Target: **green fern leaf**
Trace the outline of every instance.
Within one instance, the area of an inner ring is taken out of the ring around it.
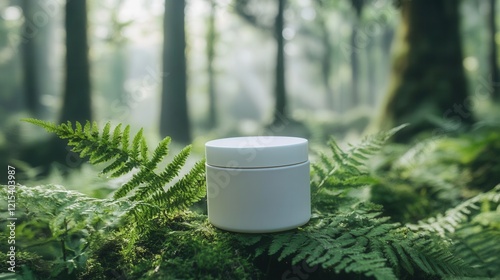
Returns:
[[[122,136],[121,129],[122,124],[118,124],[114,129],[112,138],[111,143],[111,147],[114,148],[118,148],[121,140],[121,134]]]
[[[205,180],[205,161],[203,160],[196,163],[192,169],[184,176],[171,187],[170,187],[166,193],[166,195],[170,196],[169,202],[165,209],[168,213],[173,213],[180,210],[187,208],[195,202],[198,201],[206,195]]]
[[[143,139],[143,129],[140,129],[134,137],[132,144],[132,148],[131,157],[135,159],[138,159],[139,157],[140,144],[142,139]],[[143,160],[146,160],[148,158],[143,158]]]
[[[348,195],[351,190],[364,186],[376,184],[378,180],[370,175],[366,166],[366,160],[381,149],[386,140],[404,126],[366,138],[360,144],[351,146],[344,151],[333,139],[329,142],[330,153],[319,155],[319,162],[313,163],[311,188],[313,195],[313,209],[316,214],[307,225],[296,231],[263,236],[256,250],[264,250],[270,255],[276,255],[279,260],[291,260],[292,265],[305,260],[309,266],[320,265],[325,269],[341,272],[360,274],[378,279],[395,279],[416,274],[423,274],[439,276],[451,275],[460,276],[466,275],[462,261],[451,253],[449,245],[432,238],[428,235],[421,236],[398,224],[389,222],[389,218],[380,218],[381,207],[370,203],[361,203],[355,198]]]
[[[75,124],[75,134],[79,135],[83,134],[83,128],[80,122],[76,121]],[[52,132],[54,131],[50,131],[48,132]]]
[[[103,130],[103,132],[101,136],[101,141],[103,142],[107,142],[109,141],[111,125],[110,122],[107,122],[104,127]]]
[[[436,234],[442,238],[450,238],[453,243],[453,253],[461,258],[471,267],[475,267],[474,274],[480,276],[487,276],[498,275],[500,272],[500,257],[498,253],[500,250],[500,234],[498,230],[491,227],[495,222],[489,218],[479,223],[476,218],[489,212],[482,213],[479,204],[486,203],[493,209],[494,216],[498,216],[497,209],[500,204],[500,185],[489,191],[480,194],[462,203],[451,209],[447,210],[444,214],[422,221],[417,224],[408,225],[408,227],[414,231]],[[450,256],[431,251],[434,254],[440,258],[450,258]],[[449,272],[449,268],[440,265],[439,269]]]
[[[168,145],[169,145],[171,141],[169,137],[167,137],[162,140],[158,145],[156,149],[154,150],[152,158],[145,164],[148,166],[152,167],[156,167],[161,160],[168,154]]]
[[[76,121],[74,130],[70,121],[59,125],[35,119],[24,119],[24,121],[40,126],[50,132],[54,133],[61,138],[68,139],[68,144],[83,157],[88,157],[91,164],[110,162],[107,166],[103,168],[102,173],[115,177],[123,175],[137,169],[132,178],[119,188],[114,195],[115,200],[123,199],[136,202],[130,210],[131,215],[140,219],[147,219],[152,218],[162,212],[173,214],[189,207],[205,195],[205,170],[204,161],[197,162],[190,171],[176,182],[165,192],[164,188],[178,175],[190,152],[190,146],[183,149],[167,166],[162,172],[157,173],[157,167],[168,153],[168,147],[171,141],[169,137],[162,140],[154,151],[151,157],[148,156],[148,150],[142,129],[135,135],[130,148],[130,125],[126,125],[122,132],[122,125],[118,124],[110,136],[111,126],[108,122],[100,135],[97,123],[87,121],[83,127]],[[135,195],[127,196],[134,191]]]
[[[354,187],[361,187],[369,184],[371,180],[366,175],[364,162],[372,155],[379,151],[387,140],[398,131],[407,125],[401,125],[391,130],[367,137],[359,144],[351,147],[345,151],[341,148],[333,138],[327,143],[330,150],[330,155],[320,154],[320,162],[312,165],[315,172],[313,175],[312,192],[313,203],[318,199],[318,194],[326,189],[338,189],[339,185],[348,185],[350,188],[345,188],[346,192]],[[363,175],[364,180],[355,180],[355,178]],[[337,195],[345,196],[345,191]]]
[[[148,147],[146,143],[146,140],[143,136],[140,142],[140,146],[141,156],[143,161],[146,161],[148,157]]]
[[[121,149],[126,153],[128,152],[129,146],[130,125],[127,125],[123,131],[122,133],[121,140]]]

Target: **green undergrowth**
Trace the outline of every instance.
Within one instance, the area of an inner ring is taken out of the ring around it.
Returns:
[[[210,226],[205,216],[190,211],[177,214],[168,220],[159,218],[151,221],[143,231],[137,232],[126,229],[117,230],[112,236],[100,236],[91,242],[95,248],[91,248],[90,260],[84,272],[78,276],[82,279],[108,279],[119,276],[129,279],[251,279],[259,275],[259,271],[254,267],[248,255],[244,253],[240,245],[228,238],[229,233],[219,231]]]
[[[432,137],[408,147],[403,145],[392,144],[385,146],[373,169],[372,175],[376,180],[374,186],[371,190],[373,202],[384,206],[384,213],[396,221],[404,223],[415,223],[424,218],[441,213],[476,195],[494,188],[500,181],[500,132],[497,125],[478,124],[471,132],[452,137],[444,135],[437,137]]]
[[[129,179],[109,199],[95,198],[55,185],[26,186],[18,184],[16,194],[19,202],[18,245],[18,272],[24,279],[373,279],[422,279],[496,277],[500,275],[500,229],[500,187],[495,187],[494,180],[485,180],[481,177],[488,173],[483,166],[498,167],[488,158],[491,147],[495,148],[497,135],[487,129],[475,135],[440,139],[407,147],[386,145],[386,141],[405,126],[364,138],[359,144],[342,147],[332,138],[328,143],[328,152],[317,154],[311,169],[312,217],[309,223],[295,230],[270,234],[242,234],[226,232],[213,227],[196,203],[204,198],[205,188],[203,161],[196,163],[182,177],[179,171],[185,165],[190,147],[185,148],[169,162],[164,162],[170,140],[166,138],[151,152],[140,131],[130,140],[130,127],[105,125],[102,130],[95,124],[66,123],[59,125],[27,118],[31,122],[69,141],[75,151],[112,177],[127,175]],[[1,232],[0,239],[5,244],[7,234]]]

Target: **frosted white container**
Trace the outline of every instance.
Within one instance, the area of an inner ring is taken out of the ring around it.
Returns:
[[[307,139],[292,137],[260,136],[254,137],[239,137],[214,140],[206,143],[207,199],[209,220],[214,226],[229,231],[253,233],[272,232],[287,230],[295,228],[308,222],[311,215],[311,206],[309,176],[308,143]]]

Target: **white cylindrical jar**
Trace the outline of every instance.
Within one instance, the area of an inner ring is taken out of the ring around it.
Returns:
[[[311,215],[308,150],[308,141],[304,138],[273,136],[260,136],[256,137],[238,137],[213,140],[206,143],[207,198],[209,221],[215,226],[222,229],[238,232],[256,233],[281,231],[295,228],[308,222]]]

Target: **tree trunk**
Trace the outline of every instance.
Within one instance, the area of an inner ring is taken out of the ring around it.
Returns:
[[[169,136],[175,141],[182,143],[190,143],[191,139],[187,103],[187,88],[186,65],[185,49],[186,45],[185,40],[184,14],[185,0],[165,0],[164,30],[163,65],[161,116],[160,125],[160,134],[163,136]]]
[[[324,15],[320,12],[318,16],[318,21],[322,36],[323,54],[321,64],[321,74],[322,80],[325,90],[325,98],[326,108],[332,111],[334,110],[334,95],[332,87],[330,83],[330,79],[332,70],[332,65],[331,61],[332,57],[332,45],[330,37],[330,33],[328,29],[326,24]]]
[[[394,39],[395,31],[392,27],[385,26],[381,37],[382,43],[381,42],[382,51],[381,49],[382,54],[381,58],[382,60],[379,66],[378,71],[380,71],[381,78],[380,81],[384,81],[384,87],[380,89],[383,90],[382,91],[377,98],[376,104],[379,104],[381,100],[380,99],[382,95],[381,93],[385,92],[389,87],[388,81],[391,74],[391,63],[392,61],[391,52]]]
[[[351,35],[351,45],[352,49],[350,57],[351,67],[351,96],[350,101],[349,108],[353,108],[359,105],[360,101],[359,85],[360,81],[359,76],[359,66],[358,51],[356,48],[356,40],[358,31],[357,23],[353,28]]]
[[[489,11],[488,23],[490,31],[490,45],[489,60],[488,58],[489,63],[491,78],[492,88],[493,90],[492,95],[492,99],[496,101],[496,102],[500,102],[500,77],[498,65],[497,48],[496,42],[495,38],[497,30],[496,25],[496,0],[490,0],[489,3],[490,4]]]
[[[351,35],[351,40],[350,44],[351,48],[350,58],[351,64],[351,101],[350,108],[357,107],[360,103],[360,92],[359,87],[361,80],[359,77],[359,63],[358,50],[361,48],[358,45],[358,28],[359,28],[364,4],[364,0],[351,0],[351,3],[355,11],[356,18],[353,27]]]
[[[65,8],[66,51],[65,66],[65,75],[62,110],[59,122],[76,121],[83,123],[92,119],[89,65],[88,55],[86,1],[84,0],[79,1],[67,0]],[[65,141],[56,137],[51,140],[51,147],[48,151],[48,154],[41,157],[47,162],[57,161],[63,163],[65,167],[79,167],[83,161],[70,148]]]
[[[278,0],[278,11],[275,20],[275,36],[277,44],[276,78],[275,91],[276,96],[274,123],[278,122],[287,117],[287,101],[286,97],[285,76],[285,69],[284,38],[282,33],[284,28],[284,18],[285,0]]]
[[[87,120],[91,120],[91,89],[90,85],[87,34],[87,25],[86,2],[85,0],[74,1],[68,0],[66,4],[65,11],[66,45],[66,71],[63,107],[60,122],[73,121],[78,121],[83,123]]]
[[[23,75],[24,81],[23,81],[25,96],[25,102],[28,112],[36,117],[39,115],[40,105],[39,101],[40,95],[40,85],[37,70],[37,56],[36,49],[37,51],[36,33],[40,30],[33,24],[33,17],[35,13],[37,4],[35,1],[27,0],[23,0],[22,5],[24,17],[24,34],[29,34],[30,36],[26,38],[21,44],[23,57]]]
[[[217,38],[216,34],[215,23],[216,4],[214,0],[211,0],[210,3],[211,7],[210,14],[208,19],[207,42],[207,61],[208,83],[209,104],[208,125],[210,128],[214,128],[217,124],[216,107],[215,77],[213,63],[215,56],[215,46]]]
[[[467,85],[462,64],[462,50],[459,32],[459,1],[451,0],[420,0],[418,1],[402,1],[402,19],[398,36],[400,46],[396,48],[396,56],[393,64],[392,75],[392,86],[383,102],[381,115],[378,121],[378,128],[386,129],[404,123],[412,125],[403,132],[396,135],[395,141],[402,142],[408,141],[418,133],[444,126],[445,129],[457,129],[462,125],[467,126],[473,122],[470,100],[467,100]]]

